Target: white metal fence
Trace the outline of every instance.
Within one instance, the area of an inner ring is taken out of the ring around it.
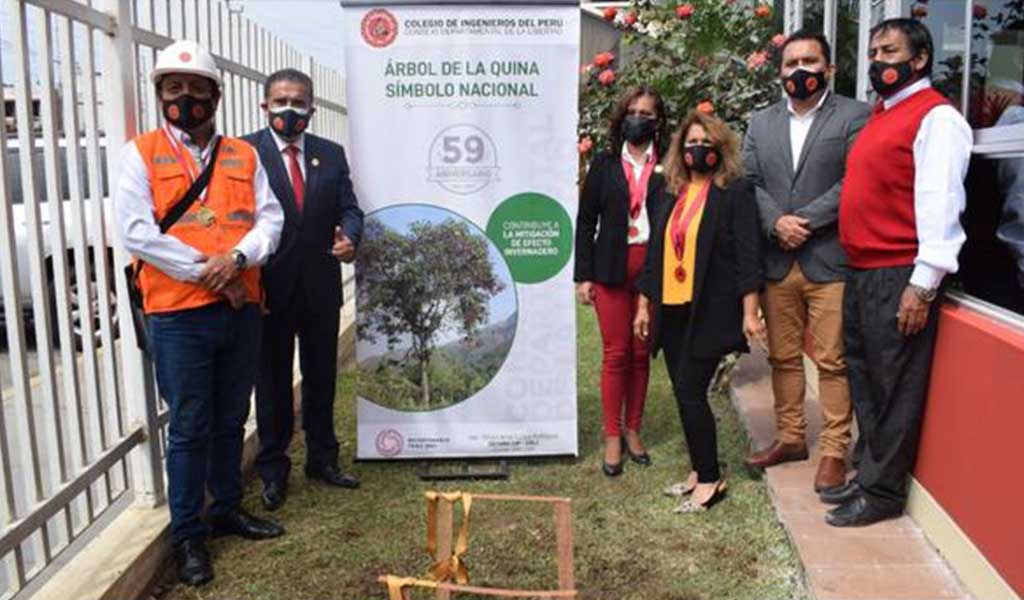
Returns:
[[[12,64],[0,64],[0,81],[15,81],[0,108],[0,191],[0,282],[6,346],[0,350],[0,599],[28,595],[50,565],[89,530],[133,501],[155,506],[164,502],[163,427],[165,412],[156,395],[151,368],[136,348],[120,268],[128,259],[117,241],[108,191],[117,171],[116,156],[122,144],[139,133],[157,126],[159,113],[148,75],[158,49],[183,37],[196,40],[215,53],[225,84],[217,121],[220,132],[235,136],[258,129],[264,123],[259,107],[265,75],[287,65],[313,75],[319,110],[311,131],[339,142],[347,135],[341,74],[305,56],[217,0],[1,0],[12,25],[0,34],[14,48]]]

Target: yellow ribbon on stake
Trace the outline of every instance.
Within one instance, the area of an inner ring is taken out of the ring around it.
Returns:
[[[389,600],[403,600],[403,590],[408,587],[417,586],[427,588],[437,588],[436,582],[421,580],[417,578],[409,577],[404,578],[390,575],[386,576],[386,583],[388,590]]]
[[[460,585],[466,585],[469,581],[467,568],[463,560],[463,555],[467,552],[470,526],[470,515],[472,503],[472,494],[462,492],[444,493],[430,491],[425,493],[428,511],[427,518],[427,551],[436,561],[430,569],[429,576],[436,582],[449,582],[453,580]],[[437,534],[436,529],[438,504],[441,499],[453,503],[462,500],[463,510],[463,518],[453,555],[449,557],[441,558],[437,557]]]

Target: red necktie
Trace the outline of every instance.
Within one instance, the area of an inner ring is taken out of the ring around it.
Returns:
[[[289,164],[289,171],[297,209],[301,213],[303,209],[304,197],[304,183],[301,169],[297,159],[299,149],[293,145],[287,145],[286,150],[290,157]]]

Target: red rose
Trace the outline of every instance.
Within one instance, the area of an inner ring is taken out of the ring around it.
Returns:
[[[771,38],[771,42],[773,46],[777,48],[781,48],[785,43],[787,38],[784,34],[779,33]]]
[[[635,12],[627,13],[623,20],[624,26],[629,27],[633,26],[637,22],[638,18]]]
[[[594,66],[600,68],[604,68],[610,65],[613,61],[615,57],[614,53],[608,52],[602,52],[594,56],[593,62]]]
[[[771,16],[772,12],[771,7],[767,4],[759,4],[755,9],[755,16],[759,18],[767,18]]]
[[[677,6],[675,10],[677,17],[684,20],[690,18],[695,12],[695,7],[691,4],[688,3]]]
[[[578,146],[578,151],[580,155],[585,155],[590,152],[593,147],[593,141],[589,136],[585,136],[579,141]]]
[[[972,8],[973,12],[974,19],[983,19],[987,18],[987,6],[980,4],[974,4]]]
[[[714,105],[710,100],[706,100],[699,103],[696,108],[697,112],[698,112],[710,115],[714,113]]]
[[[609,22],[614,20],[618,12],[617,8],[613,7],[606,7],[603,12],[603,18]]]
[[[609,86],[613,84],[615,80],[615,75],[614,71],[610,69],[606,69],[598,75],[598,80],[602,85]]]

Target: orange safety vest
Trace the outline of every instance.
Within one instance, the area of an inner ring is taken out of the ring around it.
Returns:
[[[198,199],[167,233],[208,256],[230,252],[253,227],[255,220],[255,200],[254,179],[257,163],[256,151],[243,140],[223,136],[216,166],[206,189],[205,200]],[[134,141],[147,167],[153,198],[155,220],[159,222],[186,193],[192,183],[184,167],[177,162],[174,149],[163,130],[157,129],[137,137]],[[209,291],[196,283],[176,280],[150,264],[139,273],[139,283],[144,299],[145,314],[161,313],[196,308],[223,301],[223,296]],[[262,295],[259,267],[251,267],[244,270],[241,276],[247,290],[248,302],[260,303]],[[203,206],[214,212],[214,222],[208,226],[202,223],[198,214]],[[195,167],[191,154],[186,151],[181,154]]]

